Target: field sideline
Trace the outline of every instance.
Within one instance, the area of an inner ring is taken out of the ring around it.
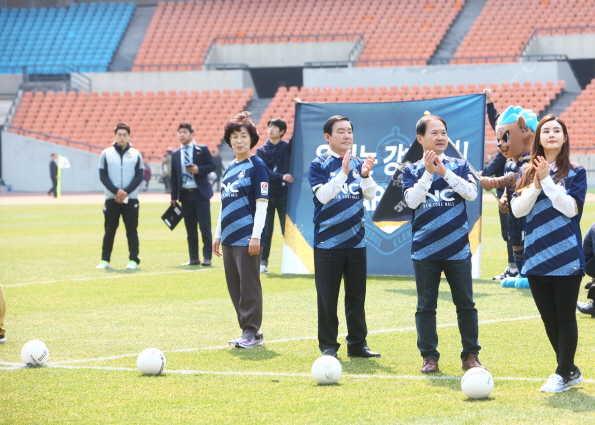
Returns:
[[[263,277],[265,346],[240,351],[226,345],[239,331],[225,284],[221,259],[215,259],[213,267],[188,270],[178,264],[187,260],[185,233],[182,227],[172,232],[159,219],[168,202],[165,193],[141,194],[139,233],[141,263],[138,271],[125,270],[127,251],[123,224],[118,231],[110,270],[97,270],[102,234],[102,195],[65,195],[60,202],[46,196],[0,195],[0,279],[7,299],[7,342],[0,346],[0,424],[57,423],[377,423],[503,423],[585,423],[595,420],[595,320],[579,314],[579,345],[576,360],[586,379],[584,383],[563,394],[540,394],[539,387],[555,369],[555,359],[529,291],[502,287],[490,277],[501,272],[505,263],[505,248],[500,236],[495,203],[485,194],[482,231],[482,279],[473,280],[480,321],[481,359],[495,378],[496,386],[489,399],[481,401],[468,401],[460,390],[460,345],[455,314],[447,285],[442,286],[438,312],[442,372],[430,377],[420,374],[421,359],[415,345],[415,285],[411,277],[368,276],[367,316],[370,348],[383,354],[381,359],[348,359],[344,344],[339,351],[344,374],[337,386],[317,386],[310,377],[310,366],[319,354],[316,337],[316,295],[311,275],[280,275],[282,238],[277,228],[270,261],[270,273]],[[146,347],[158,347],[167,355],[165,375],[145,378],[136,368],[136,355]],[[30,339],[41,339],[50,347],[50,366],[37,369],[23,368],[19,349]],[[595,219],[595,200],[586,202],[582,222],[583,233]],[[344,317],[340,317],[340,343],[345,341]],[[220,204],[212,202],[213,221]],[[586,291],[581,291],[579,299],[585,301]]]

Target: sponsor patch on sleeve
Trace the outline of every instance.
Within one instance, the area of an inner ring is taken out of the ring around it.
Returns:
[[[269,183],[267,182],[261,182],[261,195],[265,196],[264,195],[268,196],[268,187]]]

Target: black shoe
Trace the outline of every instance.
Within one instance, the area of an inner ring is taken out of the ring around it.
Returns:
[[[332,356],[336,358],[338,358],[337,351],[333,349],[330,348],[323,351],[322,350],[322,355],[327,355]]]
[[[595,305],[593,301],[589,302],[591,303],[587,303],[577,302],[577,307],[578,311],[584,314],[590,314],[594,319],[595,317]]]
[[[204,259],[204,260],[201,265],[204,266],[211,266],[211,259]]]
[[[187,266],[200,265],[200,260],[198,259],[193,259],[195,260],[191,260],[185,263],[180,264],[183,266]]]
[[[371,351],[367,346],[363,346],[362,348],[358,349],[348,349],[348,354],[347,352],[348,357],[360,357],[364,358],[381,357],[381,355],[382,354]]]

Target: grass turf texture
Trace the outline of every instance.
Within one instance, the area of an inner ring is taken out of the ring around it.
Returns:
[[[466,423],[586,423],[595,419],[594,319],[579,314],[579,344],[576,361],[588,381],[567,392],[555,395],[540,393],[539,388],[555,369],[555,358],[528,289],[502,288],[490,278],[502,272],[507,260],[494,201],[484,203],[482,279],[473,282],[480,321],[481,359],[495,378],[496,386],[488,400],[470,401],[460,392],[460,339],[447,283],[442,283],[438,311],[442,372],[430,377],[420,374],[421,359],[417,350],[414,317],[416,298],[414,281],[409,277],[368,276],[367,312],[370,348],[383,354],[381,359],[349,359],[343,344],[339,352],[344,375],[336,386],[318,386],[310,377],[310,367],[319,354],[316,337],[316,296],[312,276],[280,275],[282,237],[276,229],[268,275],[263,277],[265,346],[243,351],[225,346],[240,333],[227,292],[221,259],[214,259],[212,268],[178,266],[188,259],[183,225],[171,233],[159,219],[164,205],[141,203],[139,231],[142,263],[137,271],[126,270],[127,248],[123,224],[117,234],[111,269],[98,270],[103,221],[100,205],[3,206],[0,215],[0,274],[7,302],[7,342],[0,346],[0,422],[4,424],[57,423],[421,423],[425,424]],[[136,368],[136,355],[149,346],[164,350],[168,362],[164,376],[144,377]],[[42,339],[50,348],[49,368],[21,368],[20,349],[30,339]],[[595,219],[595,205],[586,203],[582,223],[584,232]],[[340,333],[346,332],[341,308]],[[218,204],[212,204],[213,220],[218,212]],[[584,290],[578,298],[585,301]]]

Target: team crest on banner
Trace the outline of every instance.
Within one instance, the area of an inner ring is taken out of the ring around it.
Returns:
[[[383,275],[413,275],[413,267],[410,259],[411,235],[411,210],[403,203],[400,176],[402,168],[422,158],[423,150],[416,140],[415,126],[426,110],[443,118],[447,123],[449,137],[475,169],[482,169],[485,122],[485,95],[472,95],[438,99],[402,102],[347,104],[296,103],[295,124],[292,143],[291,173],[295,180],[289,189],[282,268],[282,273],[313,273],[314,206],[312,190],[307,177],[310,164],[313,159],[329,149],[323,135],[323,124],[332,115],[342,115],[348,117],[353,125],[354,144],[351,155],[363,159],[372,154],[376,160],[371,175],[378,185],[376,197],[372,202],[364,200],[368,274]],[[474,277],[479,277],[481,212],[481,195],[473,202],[465,202],[469,223]],[[458,156],[452,148],[445,153],[453,158]]]

